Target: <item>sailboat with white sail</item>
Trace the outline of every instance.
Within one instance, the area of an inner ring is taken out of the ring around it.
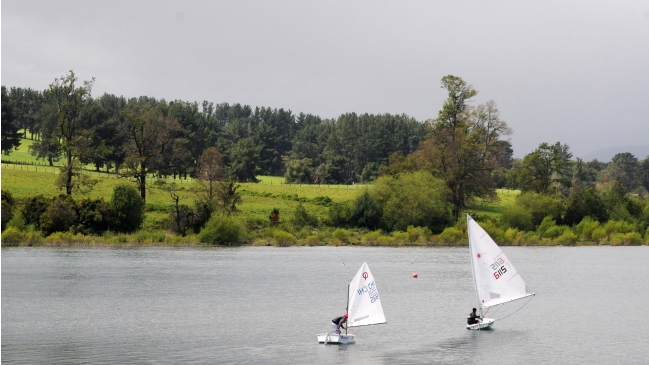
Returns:
[[[530,293],[525,283],[505,254],[483,228],[467,214],[467,228],[469,239],[469,245],[474,283],[480,310],[481,323],[467,325],[467,329],[475,330],[488,328],[492,326],[496,319],[484,318],[483,313],[486,315],[490,308],[525,298],[533,298],[536,293]]]
[[[363,264],[348,286],[347,311],[348,315],[347,328],[387,323],[383,310],[375,281],[367,263]],[[348,333],[346,328],[345,333],[338,334],[329,332],[317,335],[318,343],[331,344],[346,344],[354,342],[356,333]]]

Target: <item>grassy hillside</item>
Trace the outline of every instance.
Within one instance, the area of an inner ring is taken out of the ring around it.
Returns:
[[[245,219],[266,220],[273,208],[279,209],[282,217],[291,217],[300,200],[309,212],[319,217],[325,217],[328,211],[325,201],[341,202],[354,200],[363,189],[371,189],[371,185],[326,185],[284,184],[284,177],[259,176],[260,183],[255,184],[249,183],[241,184],[240,192],[243,196],[243,202],[240,206],[241,214]],[[38,160],[27,151],[34,141],[23,138],[20,148],[9,155],[1,155],[3,162],[18,162],[24,165],[2,163],[2,189],[8,189],[17,198],[40,194],[52,196],[62,193],[53,183],[60,172],[61,161],[55,163],[54,167],[48,166],[47,161]],[[150,189],[147,193],[147,204],[148,208],[147,219],[154,221],[144,223],[155,226],[155,222],[165,217],[171,202],[169,195],[159,185],[153,184],[157,179],[150,178],[149,183]],[[88,166],[84,173],[100,181],[88,197],[110,199],[114,186],[129,181],[112,174],[95,171],[92,166]],[[497,217],[512,202],[518,191],[498,190],[499,202],[486,202],[478,201],[470,207],[471,210]],[[192,180],[164,179],[165,184],[175,183],[185,191],[183,204],[192,204],[195,197],[189,193]]]
[[[21,144],[17,150],[13,150],[10,155],[1,155],[2,162],[16,162],[32,164],[48,164],[46,160],[37,160],[35,156],[31,155],[29,152],[29,148],[33,143],[34,141],[27,139],[22,139]],[[60,165],[60,160],[57,164],[56,162],[55,165]]]
[[[372,185],[286,185],[282,177],[259,176],[261,182],[256,184],[250,183],[241,184],[242,203],[239,207],[241,217],[247,220],[260,221],[267,221],[273,208],[278,208],[284,220],[292,216],[300,201],[310,213],[324,219],[329,211],[326,201],[339,202],[352,201],[365,189],[371,189]],[[59,172],[58,168],[9,164],[2,164],[2,188],[10,191],[14,197],[19,198],[40,194],[47,196],[53,196],[63,193],[55,186],[54,182]],[[147,209],[143,229],[160,229],[165,228],[171,201],[169,194],[154,182],[160,179],[150,179],[149,184],[150,188],[147,193]],[[477,202],[468,208],[472,211],[497,217],[512,203],[519,191],[497,190],[499,201],[493,202]],[[121,183],[133,183],[126,179],[119,178],[115,175],[90,171],[85,172],[100,181],[87,197],[110,200],[114,186]],[[194,182],[190,180],[165,179],[166,184],[176,183],[181,190],[184,197],[182,204],[192,205],[196,196],[188,191]],[[82,198],[78,194],[74,194],[75,199]]]
[[[320,217],[326,216],[329,208],[323,203],[329,199],[334,202],[342,202],[352,200],[367,186],[361,185],[344,186],[340,185],[286,185],[283,178],[261,176],[259,184],[247,183],[241,184],[240,191],[243,197],[243,202],[240,206],[241,214],[244,218],[258,220],[267,220],[269,215],[273,208],[278,208],[282,217],[290,217],[301,200],[308,211]],[[40,194],[47,196],[53,196],[63,193],[53,184],[59,172],[57,168],[8,164],[2,164],[2,189],[7,189],[17,198]],[[150,209],[146,216],[156,221],[164,218],[171,204],[171,200],[167,192],[162,187],[156,187],[155,181],[160,179],[150,179],[149,183],[150,188],[147,194],[147,205]],[[92,177],[98,179],[98,183],[88,197],[110,200],[114,186],[121,183],[128,183],[130,180],[119,178],[115,175],[90,171],[85,172]],[[176,183],[182,190],[184,196],[183,204],[192,204],[196,197],[188,191],[194,182],[190,180],[175,180],[170,178],[163,180],[166,184]],[[75,199],[82,196],[74,195]]]
[[[496,191],[498,199],[495,201],[486,202],[481,200],[477,200],[471,205],[467,208],[470,210],[475,211],[481,214],[488,215],[497,218],[510,206],[514,204],[516,196],[520,195],[520,190],[498,189]]]

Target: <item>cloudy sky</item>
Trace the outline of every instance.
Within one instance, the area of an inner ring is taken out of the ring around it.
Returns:
[[[368,113],[404,113],[421,120],[436,117],[445,97],[438,81],[448,73],[461,77],[480,91],[473,104],[493,100],[498,104],[502,118],[515,130],[511,138],[517,158],[524,156],[543,142],[566,142],[576,156],[584,156],[596,150],[611,147],[649,145],[649,1],[615,1],[285,1],[48,1],[2,0],[1,7],[2,20],[1,85],[42,89],[72,68],[82,80],[96,77],[93,95],[98,96],[106,92],[129,97],[145,95],[168,99],[238,103],[288,109],[333,118],[345,112]]]

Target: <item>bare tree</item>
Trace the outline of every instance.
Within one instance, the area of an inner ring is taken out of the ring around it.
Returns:
[[[216,192],[216,183],[224,178],[225,167],[222,156],[215,147],[206,148],[199,159],[199,167],[197,175],[198,180],[201,185],[201,189],[206,196],[209,202],[213,202]]]

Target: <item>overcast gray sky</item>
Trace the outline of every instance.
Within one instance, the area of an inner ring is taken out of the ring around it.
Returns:
[[[237,103],[282,108],[333,118],[345,112],[368,113],[404,113],[421,120],[436,117],[446,95],[438,82],[445,74],[459,75],[479,91],[474,104],[495,100],[503,118],[515,130],[511,138],[517,158],[524,156],[543,142],[566,142],[577,157],[596,150],[616,146],[649,145],[649,1],[312,1],[50,1],[2,0],[2,85],[45,89],[52,81],[72,68],[83,81],[95,76],[94,97],[106,92],[131,97],[146,95],[158,98]]]

